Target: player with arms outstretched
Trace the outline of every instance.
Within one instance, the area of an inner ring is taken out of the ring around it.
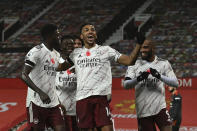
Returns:
[[[75,49],[71,54],[70,57],[74,64],[77,77],[77,88],[76,97],[77,103],[76,108],[78,125],[80,129],[85,131],[88,130],[93,130],[95,127],[97,130],[108,131],[112,131],[113,129],[110,111],[109,110],[109,104],[107,100],[107,95],[111,94],[112,77],[111,70],[110,62],[115,61],[121,64],[126,65],[130,65],[134,64],[137,58],[138,53],[143,42],[143,39],[138,43],[132,53],[128,56],[120,53],[114,49],[108,46],[101,46],[96,43],[97,36],[96,31],[94,25],[89,24],[82,25],[80,30],[81,34],[80,37],[84,43],[84,47]]]

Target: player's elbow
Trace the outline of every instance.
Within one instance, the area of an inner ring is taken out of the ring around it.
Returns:
[[[123,83],[123,85],[124,89],[128,89],[132,88],[130,84],[129,84],[127,80],[126,79]]]
[[[27,77],[27,74],[24,72],[22,72],[20,78],[21,79],[24,81],[26,81]]]
[[[178,88],[179,82],[178,84],[178,80],[174,83],[174,87]]]
[[[175,86],[177,89],[179,85],[178,80],[175,85]]]

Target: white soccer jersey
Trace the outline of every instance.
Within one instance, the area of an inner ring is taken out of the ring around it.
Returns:
[[[150,116],[154,115],[160,112],[161,109],[166,108],[165,96],[165,92],[164,83],[156,78],[154,77],[150,74],[147,80],[144,80],[138,83],[135,87],[136,107],[137,114],[138,118]],[[147,71],[149,68],[153,68],[155,69],[161,74],[168,77],[177,79],[171,67],[170,63],[166,60],[159,58],[156,56],[155,55],[155,59],[153,62],[149,62],[142,60],[137,60],[135,65],[133,66],[129,66],[125,77],[130,77],[131,79],[135,78],[139,76],[141,72]]]
[[[31,100],[34,94],[34,91],[30,88],[28,86],[27,92],[26,103],[26,107],[29,107]]]
[[[50,97],[51,101],[49,104],[43,104],[38,93],[34,92],[33,96],[31,100],[33,103],[39,106],[44,107],[53,107],[58,105],[59,103],[58,98],[55,91],[55,84],[56,70],[54,70],[58,67],[59,63],[60,54],[56,51],[55,50],[51,51],[43,44],[39,44],[41,45],[36,46],[29,51],[26,56],[25,60],[25,64],[29,66],[32,66],[33,68],[29,75],[30,79],[34,82],[34,84],[44,92]]]
[[[76,74],[77,76],[77,87],[76,100],[80,100],[94,95],[106,95],[111,94],[112,78],[110,62],[112,60],[117,61],[121,55],[120,53],[108,46],[103,46],[95,45],[92,49],[88,49],[84,47],[82,48],[78,48],[73,51],[70,56],[71,60],[74,62]]]
[[[69,115],[76,115],[76,95],[77,81],[76,74],[71,72],[71,68],[66,71],[57,72],[56,81],[56,92],[62,105],[64,105],[65,108],[66,106],[66,114]]]

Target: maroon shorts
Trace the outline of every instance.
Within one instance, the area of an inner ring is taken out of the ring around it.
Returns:
[[[77,117],[78,127],[81,128],[89,128],[100,127],[108,125],[112,125],[112,120],[109,108],[109,105],[107,101],[107,97],[105,96],[90,96],[90,97],[77,101],[76,108]]]
[[[60,106],[59,105],[51,108],[40,107],[36,105],[32,102],[31,103],[29,108],[27,108],[27,126],[28,131],[30,131],[34,128],[41,130],[44,130],[46,126],[54,127],[58,125],[64,125],[64,120],[63,113]]]
[[[138,131],[156,131],[155,123],[156,125],[157,123],[158,128],[159,126],[160,131],[162,127],[171,125],[170,115],[169,114],[167,110],[166,109],[165,107],[164,109],[163,109],[156,115],[146,117],[140,118],[138,118]]]
[[[65,118],[65,123],[66,129],[64,130],[69,131],[79,131],[79,129],[77,125],[76,116],[74,116],[66,115]]]

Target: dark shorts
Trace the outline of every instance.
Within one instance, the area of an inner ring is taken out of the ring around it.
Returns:
[[[151,116],[142,118],[138,118],[138,131],[156,131],[155,123],[156,125],[157,123],[157,125],[159,128],[160,129],[165,126],[167,126],[171,125],[170,115],[169,114],[167,110],[166,109],[165,107],[164,109],[163,109],[156,115]]]
[[[79,131],[79,129],[77,125],[76,116],[74,116],[66,115],[65,118],[65,125],[66,129],[64,130],[69,131]]]
[[[58,125],[64,125],[64,120],[63,113],[60,106],[59,105],[51,108],[48,108],[40,107],[31,102],[30,106],[31,107],[27,108],[27,126],[28,131],[30,131],[34,128],[36,128],[40,130],[44,130],[46,125],[47,126],[54,127]]]
[[[108,125],[112,125],[112,121],[111,114],[109,108],[109,104],[107,101],[107,97],[105,96],[90,96],[90,97],[77,101],[76,108],[77,117],[78,127],[81,128],[89,128],[100,127]]]

